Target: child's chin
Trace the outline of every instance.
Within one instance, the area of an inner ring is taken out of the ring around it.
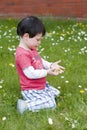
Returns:
[[[33,50],[37,48],[38,47],[32,47],[31,49]]]

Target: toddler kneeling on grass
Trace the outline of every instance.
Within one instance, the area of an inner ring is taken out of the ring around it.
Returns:
[[[41,40],[45,34],[46,31],[44,26],[40,19],[34,16],[29,16],[27,17],[26,17],[19,22],[17,28],[17,34],[18,34],[20,39],[19,44],[16,50],[16,53],[15,58],[17,71],[20,79],[21,93],[23,97],[23,99],[18,99],[17,106],[18,111],[21,113],[22,113],[27,110],[32,111],[39,111],[40,109],[49,108],[55,108],[56,106],[55,97],[60,95],[60,91],[53,87],[48,84],[46,80],[46,76],[48,75],[52,75],[56,76],[64,72],[64,67],[58,65],[59,61],[53,63],[45,60],[40,56],[37,50],[37,48],[40,44]]]

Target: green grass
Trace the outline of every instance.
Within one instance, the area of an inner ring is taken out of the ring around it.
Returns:
[[[0,20],[0,130],[55,130],[87,130],[87,21],[80,22],[73,20],[74,21],[70,20],[61,21],[63,20],[44,18],[42,19],[46,27],[47,31],[46,36],[43,38],[42,43],[38,49],[42,57],[49,61],[52,61],[61,60],[61,65],[65,67],[65,71],[64,73],[60,75],[55,77],[51,76],[48,76],[47,79],[48,80],[50,84],[59,89],[60,89],[61,93],[60,97],[57,100],[57,108],[54,110],[46,109],[48,110],[42,110],[38,113],[35,113],[27,111],[22,115],[19,114],[16,109],[16,105],[18,98],[21,98],[20,88],[18,75],[17,74],[15,66],[15,50],[18,44],[18,37],[16,34],[16,28],[18,21],[19,20],[13,20],[9,18],[4,20]],[[52,118],[53,122],[51,126],[48,122],[48,118]]]

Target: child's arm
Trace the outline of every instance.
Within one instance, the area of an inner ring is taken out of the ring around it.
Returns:
[[[44,69],[36,69],[36,70],[31,66],[28,67],[23,70],[23,72],[27,78],[33,79],[37,79],[45,77],[49,74],[50,75],[55,75],[56,76],[60,74],[61,73],[57,71],[56,72],[54,68],[46,69],[48,70]]]
[[[23,72],[27,78],[33,79],[37,79],[42,78],[47,76],[47,70],[43,69],[34,69],[33,66],[30,66],[28,67],[23,70]]]
[[[26,77],[30,78],[31,79],[37,79],[45,77],[49,74],[50,75],[56,75],[54,76],[60,75],[58,74],[65,72],[61,69],[64,69],[64,67],[58,65],[59,61],[53,63],[46,61],[43,59],[42,60],[44,67],[44,69],[35,69],[31,66],[28,67],[23,70],[24,73]]]
[[[52,62],[49,62],[43,59],[42,58],[43,65],[45,69],[49,69],[51,66]]]
[[[59,65],[59,64],[61,61],[60,60],[55,62],[49,62],[43,59],[42,60],[43,64],[45,69],[49,69],[52,68],[58,70],[58,69],[61,70],[59,69],[64,70],[65,68],[64,67]]]

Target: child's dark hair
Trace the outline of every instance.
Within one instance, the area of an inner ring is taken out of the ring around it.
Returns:
[[[25,33],[28,33],[30,38],[31,38],[37,35],[38,34],[42,33],[42,36],[44,36],[46,31],[44,26],[41,20],[34,16],[29,16],[27,17],[26,17],[19,22],[17,28],[17,34],[22,37]]]

